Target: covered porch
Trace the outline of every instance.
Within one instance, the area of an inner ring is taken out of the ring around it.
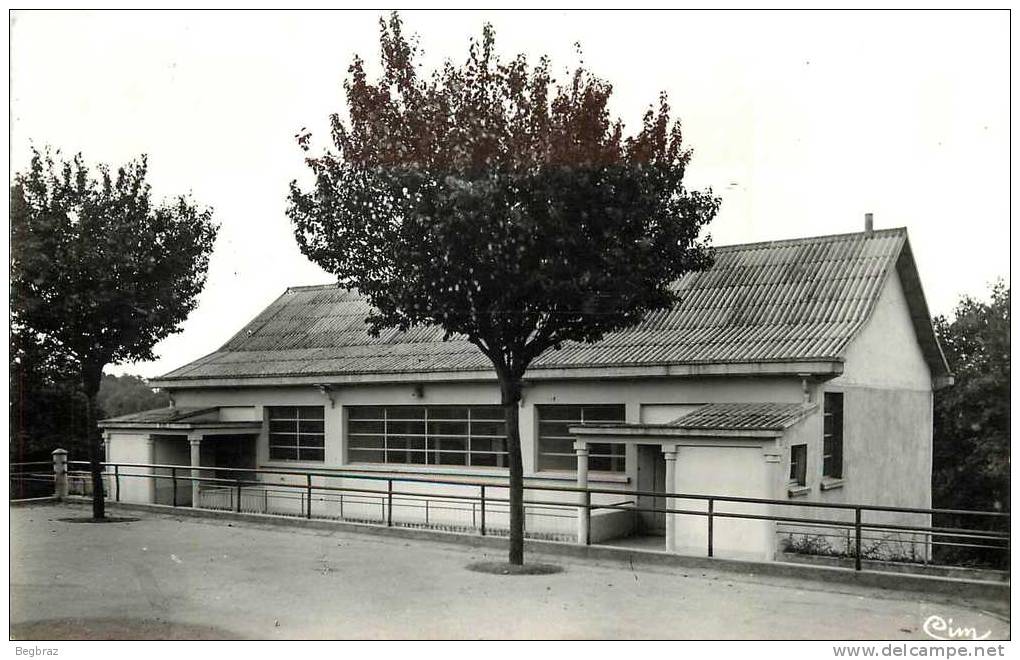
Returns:
[[[224,419],[219,407],[197,408],[171,407],[141,412],[101,421],[107,462],[157,465],[162,467],[134,468],[120,468],[118,496],[122,501],[198,507],[202,505],[202,492],[211,487],[199,485],[198,478],[239,479],[245,474],[236,470],[253,469],[257,466],[256,442],[263,425],[261,421]]]
[[[704,498],[685,498],[681,495],[736,497],[774,499],[781,496],[787,481],[783,469],[787,430],[817,410],[817,405],[800,403],[709,403],[667,424],[628,423],[620,422],[587,424],[571,428],[577,460],[577,487],[588,488],[589,454],[592,445],[607,443],[635,445],[638,467],[634,490],[644,494],[637,495],[635,529],[640,538],[633,541],[639,547],[654,547],[656,535],[663,538],[659,547],[670,553],[704,555],[709,543],[709,507],[715,504],[714,514],[770,515],[762,505],[734,502],[710,502]],[[775,552],[775,524],[769,521],[721,516],[713,519],[712,544],[716,556],[751,559],[772,558]],[[586,505],[578,507],[578,543],[585,543],[591,538]],[[692,513],[666,513],[663,509],[688,511]],[[662,497],[660,493],[682,497]]]

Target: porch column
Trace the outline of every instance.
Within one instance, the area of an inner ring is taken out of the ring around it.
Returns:
[[[675,444],[674,446],[663,446],[663,452],[665,463],[665,489],[666,493],[673,494],[677,492],[676,483],[676,464],[677,452]],[[676,544],[675,519],[675,514],[665,513],[665,547],[667,552],[674,552]],[[676,508],[676,501],[670,498],[665,498],[664,501],[666,509]]]
[[[200,449],[202,438],[202,434],[189,434],[190,454],[191,473],[192,497],[192,508],[199,508],[199,486],[200,470],[196,469],[201,464]]]
[[[586,441],[575,441],[574,445],[577,461],[577,488],[584,489],[588,488],[588,473],[589,451]],[[584,492],[579,492],[578,496],[580,505],[577,510],[577,543],[583,545],[587,544],[589,532],[589,512],[585,506],[586,497]]]
[[[150,477],[146,485],[147,493],[147,503],[156,503],[157,499],[156,495],[157,485],[157,468],[149,466],[148,470]],[[153,434],[148,434],[145,440],[147,447],[148,464],[151,466],[156,464],[155,438]]]

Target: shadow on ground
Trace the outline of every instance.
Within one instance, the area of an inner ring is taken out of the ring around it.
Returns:
[[[234,640],[243,638],[231,632],[220,628],[178,623],[170,621],[121,618],[107,618],[105,619],[68,619],[36,621],[13,625],[11,629],[11,639],[28,641],[73,640]]]

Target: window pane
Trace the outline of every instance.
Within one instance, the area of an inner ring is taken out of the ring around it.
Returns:
[[[376,406],[357,406],[353,407],[348,407],[348,416],[349,420],[382,420],[384,417],[384,408]]]
[[[467,450],[467,439],[462,437],[430,437],[430,449],[437,450],[451,450],[463,452]]]
[[[386,431],[389,434],[417,434],[421,435],[425,433],[425,426],[424,422],[418,421],[399,421],[387,420]]]
[[[484,435],[485,436],[506,436],[505,422],[491,422],[487,421],[483,422],[476,421],[472,419],[470,427],[472,436]]]
[[[554,420],[579,422],[582,418],[581,413],[581,406],[538,406],[539,415],[541,420],[555,421]]]
[[[270,446],[270,458],[280,460],[293,460],[297,458],[297,449],[290,447],[276,447]]]
[[[270,446],[297,446],[297,434],[278,434],[274,433],[269,435],[269,442]]]
[[[387,420],[423,420],[425,417],[425,408],[420,406],[390,406],[386,408]]]
[[[540,454],[538,462],[540,470],[576,470],[576,458],[572,456],[557,456],[545,454]]]
[[[280,432],[287,432],[294,433],[297,429],[297,421],[283,421],[271,420],[269,426],[271,432],[279,431]]]
[[[324,449],[318,448],[311,448],[311,449],[302,447],[299,451],[299,459],[309,461],[324,461]]]
[[[468,416],[468,408],[460,406],[433,406],[428,408],[428,414],[429,420],[467,420]]]
[[[433,456],[435,464],[444,465],[467,465],[467,457],[465,453],[461,452],[433,452]]]
[[[315,433],[322,434],[324,431],[324,421],[320,420],[307,421],[303,419],[298,424],[298,429],[300,433]]]
[[[506,460],[502,456],[495,454],[472,453],[470,459],[472,466],[492,467],[503,466],[506,464]]]
[[[348,433],[382,433],[384,430],[384,422],[380,421],[348,421]]]
[[[477,420],[484,421],[505,421],[505,410],[500,406],[476,406],[470,408],[470,414],[473,421]]]
[[[583,409],[584,422],[590,422],[613,421],[624,421],[625,417],[625,406],[614,405],[612,406],[585,406]]]
[[[621,443],[594,443],[589,445],[589,451],[591,455],[602,455],[625,456],[625,445]]]
[[[539,428],[540,436],[544,437],[549,436],[559,436],[561,437],[570,436],[569,428],[572,426],[579,426],[581,422],[559,423],[541,422]]]
[[[424,450],[426,441],[424,437],[416,436],[395,436],[391,435],[387,437],[387,449],[411,449]]]
[[[384,463],[384,452],[375,450],[367,450],[351,448],[349,452],[351,462]]]
[[[302,447],[324,447],[324,436],[320,434],[303,434],[299,436],[299,445]]]
[[[434,422],[430,419],[428,426],[428,435],[467,435],[468,431],[468,424],[465,422]]]
[[[384,436],[380,435],[355,436],[350,435],[348,438],[349,445],[351,449],[366,448],[382,448],[384,445]]]
[[[303,420],[324,420],[324,406],[303,406],[298,408],[299,418]]]
[[[541,442],[541,453],[562,453],[575,454],[575,452],[572,439],[554,439],[544,438]]]
[[[270,419],[297,419],[297,408],[292,406],[286,407],[278,407],[274,406],[269,408],[269,415]]]
[[[505,438],[485,438],[471,437],[470,446],[472,451],[499,452],[507,453],[507,442]]]

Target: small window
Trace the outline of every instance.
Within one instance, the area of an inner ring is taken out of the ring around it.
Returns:
[[[790,447],[790,472],[789,477],[790,483],[800,486],[806,486],[807,445],[795,445]]]
[[[625,405],[538,405],[536,409],[538,420],[538,470],[576,470],[576,454],[573,446],[574,438],[569,432],[569,427],[598,422],[621,422],[625,420]],[[625,445],[621,443],[589,443],[589,469],[593,471],[625,472]]]
[[[843,399],[843,393],[826,392],[824,396],[823,463],[823,476],[840,480],[843,476],[843,442],[844,438]]]
[[[269,455],[271,460],[286,460],[324,462],[324,406],[278,406],[268,408],[269,430]]]

